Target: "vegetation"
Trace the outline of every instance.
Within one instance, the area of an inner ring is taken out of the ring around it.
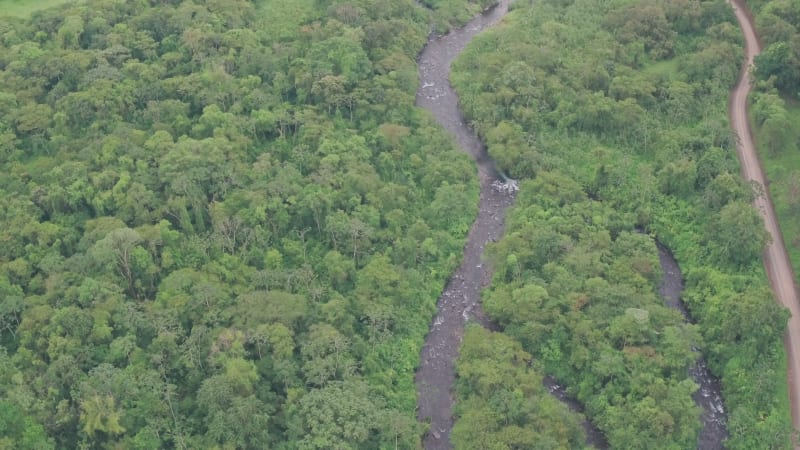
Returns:
[[[432,27],[433,31],[439,34],[443,34],[447,32],[453,24],[464,24],[473,18],[477,14],[482,11],[495,4],[497,0],[473,0],[466,2],[463,0],[420,0],[419,3],[437,12],[432,23]]]
[[[509,214],[506,236],[490,249],[496,276],[483,298],[488,312],[534,359],[534,367],[565,382],[615,448],[689,448],[695,446],[699,424],[690,396],[696,388],[685,370],[693,361],[692,345],[703,350],[712,371],[722,378],[731,436],[726,446],[731,449],[790,448],[789,400],[784,394],[781,340],[787,316],[771,297],[759,255],[767,238],[759,217],[749,204],[754,192],[740,177],[726,111],[729,92],[738,76],[742,53],[740,33],[724,1],[613,1],[609,2],[544,0],[519,3],[503,26],[478,36],[455,63],[453,79],[466,113],[503,169],[523,181],[514,211]],[[684,324],[676,312],[666,309],[655,292],[660,276],[653,237],[668,245],[681,264],[687,282],[684,298],[698,326]]]
[[[418,448],[422,429],[414,418],[413,370],[443,282],[457,264],[478,196],[475,169],[425,113],[413,107],[417,79],[414,60],[429,33],[460,24],[492,2],[485,0],[260,0],[170,0],[159,2],[91,1],[33,13],[30,20],[0,17],[0,374],[0,448],[227,448],[330,449]],[[723,0],[520,2],[504,26],[479,38],[458,61],[453,79],[467,113],[503,169],[524,182],[505,237],[489,250],[496,274],[485,296],[486,310],[506,328],[503,334],[468,327],[457,369],[458,420],[452,436],[458,448],[581,448],[579,418],[544,392],[540,376],[545,372],[567,383],[615,448],[686,448],[694,445],[699,424],[687,370],[700,347],[723,382],[730,415],[731,449],[788,447],[788,411],[782,383],[780,340],[786,315],[770,298],[758,256],[767,237],[749,203],[753,193],[739,178],[725,111],[728,90],[738,74],[740,37]],[[672,248],[687,274],[686,300],[698,324],[688,325],[655,294],[660,277],[653,235]],[[790,91],[794,73],[783,69],[785,47],[778,46],[760,61],[767,85]],[[762,128],[782,131],[765,112]]]
[[[457,392],[461,401],[456,412],[460,419],[453,431],[452,438],[455,448],[463,450],[479,450],[499,448],[549,449],[583,448],[583,434],[578,417],[549,393],[542,383],[542,379],[529,366],[531,355],[523,351],[519,343],[502,334],[491,332],[474,325],[467,328],[457,364]]]
[[[746,2],[755,12],[756,26],[763,48],[761,54],[756,57],[754,75],[761,80],[768,80],[771,85],[790,98],[796,100],[800,99],[800,4],[793,0],[750,0]]]
[[[33,12],[54,7],[61,4],[69,2],[69,0],[0,0],[0,16],[5,16],[26,17],[30,16]]]
[[[788,145],[780,147],[771,144],[775,130],[770,130],[770,125],[760,124],[754,114],[751,114],[751,125],[758,148],[760,159],[764,167],[766,177],[769,181],[769,190],[781,228],[781,232],[795,273],[796,280],[800,281],[797,270],[800,265],[800,149],[794,144],[800,141],[800,128],[797,124],[800,119],[800,107],[786,101],[777,95],[774,90],[768,90],[753,92],[752,99],[762,106],[774,101],[780,109],[779,115],[785,114],[788,119],[786,127],[779,132],[788,135]],[[750,111],[756,110],[755,105]]]
[[[797,270],[800,266],[800,115],[800,37],[800,16],[797,3],[772,1],[747,2],[755,9],[758,32],[764,47],[763,54],[756,59],[756,87],[751,97],[751,122],[766,175],[770,182],[769,188],[781,229],[798,281]]]
[[[452,0],[424,9],[410,0],[202,1],[127,2],[99,0],[36,13],[30,21],[0,18],[0,298],[0,448],[302,448],[417,448],[421,431],[414,418],[415,398],[413,376],[421,344],[445,278],[458,263],[465,233],[475,214],[477,188],[474,166],[414,103],[417,56],[432,23],[460,23],[453,10],[477,10],[484,5]]]

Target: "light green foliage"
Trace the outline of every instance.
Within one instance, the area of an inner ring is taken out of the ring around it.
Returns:
[[[745,266],[758,259],[765,245],[769,240],[769,236],[764,227],[762,217],[748,203],[732,201],[724,206],[717,217],[709,224],[708,241],[716,251],[715,256],[723,263],[730,263],[741,266]]]
[[[459,92],[464,110],[502,168],[523,181],[514,212],[509,214],[507,235],[491,249],[496,270],[492,287],[485,295],[486,309],[534,358],[543,371],[562,380],[586,406],[587,412],[616,448],[694,448],[699,421],[682,413],[694,410],[689,396],[694,388],[684,369],[692,363],[691,344],[702,348],[712,370],[722,378],[731,423],[729,448],[788,447],[789,412],[780,381],[778,352],[786,316],[770,296],[759,256],[767,237],[750,201],[758,193],[739,179],[733,138],[726,115],[729,90],[737,80],[741,59],[741,36],[727,4],[721,1],[611,2],[544,2],[518,2],[503,26],[478,36],[455,62],[452,82]],[[652,240],[633,231],[650,232],[674,252],[687,278],[685,298],[698,327],[683,325],[675,312],[664,309],[655,293],[659,273]],[[780,119],[772,127],[777,142],[788,140]],[[751,316],[758,331],[738,321]],[[765,102],[762,116],[769,117],[774,109]]]
[[[324,449],[379,448],[380,442],[374,438],[380,434],[379,429],[389,430],[387,419],[389,419],[378,398],[371,396],[366,385],[361,381],[334,382],[321,389],[312,391],[297,402],[296,411],[292,411],[293,420],[290,424],[290,437],[299,449]],[[405,440],[410,436],[403,436],[404,440],[402,448],[412,448]]]
[[[249,1],[233,0],[134,2],[95,0],[34,13],[30,21],[0,17],[0,266],[0,446],[12,448],[417,448],[421,431],[415,423],[413,374],[438,294],[460,256],[464,236],[475,214],[478,187],[469,158],[413,104],[417,80],[414,59],[426,40],[430,23],[451,24],[486,5],[458,0],[431,11],[411,1]]]
[[[0,0],[0,16],[4,16],[27,17],[37,11],[55,7],[71,1],[69,0]]]
[[[436,19],[433,25],[433,31],[438,34],[446,34],[452,27],[456,27],[464,24],[481,11],[495,4],[495,0],[471,0],[465,5],[463,1],[455,0],[421,0],[421,4],[435,12]]]
[[[800,148],[797,141],[800,140],[799,131],[792,120],[791,115],[784,100],[775,91],[761,91],[753,94],[752,115],[756,126],[759,148],[773,158],[785,154],[796,154]]]

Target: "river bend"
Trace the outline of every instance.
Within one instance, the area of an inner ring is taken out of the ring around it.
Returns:
[[[450,432],[454,422],[452,412],[454,398],[452,389],[455,378],[454,365],[463,336],[465,322],[471,318],[489,326],[479,304],[481,288],[489,283],[490,273],[481,259],[486,243],[498,240],[502,236],[505,211],[513,203],[514,190],[502,189],[502,179],[486,152],[485,146],[466,123],[458,104],[458,97],[449,82],[450,65],[476,34],[499,21],[508,11],[509,0],[501,0],[497,5],[474,19],[465,26],[442,37],[432,36],[418,58],[420,82],[415,104],[432,112],[437,121],[454,137],[461,148],[472,156],[478,167],[481,185],[478,215],[468,234],[461,265],[451,277],[438,301],[438,310],[421,351],[420,364],[416,376],[419,421],[431,424],[424,440],[426,450],[450,450]]]

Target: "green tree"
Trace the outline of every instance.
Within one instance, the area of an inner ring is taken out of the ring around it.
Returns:
[[[312,390],[300,399],[290,410],[289,432],[292,439],[300,449],[326,449],[339,448],[344,449],[373,448],[379,444],[378,436],[383,425],[380,421],[382,406],[376,402],[376,398],[370,395],[368,387],[364,382],[354,379],[348,381],[331,383],[324,388]]]
[[[760,79],[766,80],[773,76],[775,77],[775,86],[784,92],[789,91],[796,87],[800,81],[798,74],[800,71],[800,61],[790,43],[781,41],[768,45],[755,59],[755,75]]]
[[[22,412],[12,403],[6,400],[0,400],[0,442],[0,446],[8,448],[14,448],[26,450],[43,450],[56,448],[53,443],[45,434],[44,427]]]
[[[741,266],[749,265],[758,260],[764,247],[769,242],[770,237],[764,227],[762,219],[750,205],[740,201],[734,201],[723,206],[719,214],[709,226],[708,236],[714,238],[709,240],[712,252],[723,262]]]
[[[457,418],[452,434],[452,441],[457,448],[469,449],[546,448],[582,448],[584,439],[579,423],[580,417],[570,411],[547,392],[542,384],[541,377],[528,367],[531,356],[523,351],[519,343],[508,337],[473,326],[467,329],[457,364],[458,381],[457,386],[458,403],[455,413]]]

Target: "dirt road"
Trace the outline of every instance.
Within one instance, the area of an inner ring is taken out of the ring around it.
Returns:
[[[741,0],[732,0],[735,13],[745,38],[746,63],[739,82],[732,93],[729,108],[732,126],[739,138],[737,149],[742,168],[742,174],[748,180],[754,181],[763,187],[765,194],[754,201],[762,216],[767,230],[772,237],[772,243],[768,245],[764,253],[764,262],[773,290],[778,301],[790,310],[791,316],[784,341],[787,354],[789,391],[792,410],[793,429],[800,429],[800,357],[797,353],[800,348],[800,300],[791,267],[776,217],[766,186],[765,179],[755,148],[747,117],[747,96],[750,91],[750,84],[747,69],[752,65],[754,57],[761,51],[751,18],[743,7]]]

